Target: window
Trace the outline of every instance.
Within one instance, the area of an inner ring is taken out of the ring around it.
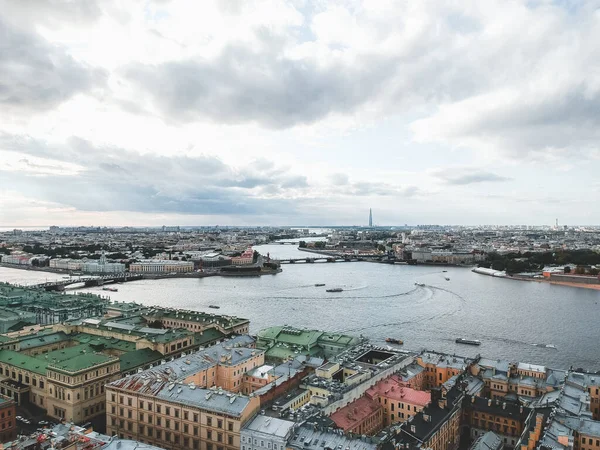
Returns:
[[[145,402],[141,401],[139,403],[139,408],[142,409],[143,409],[144,405],[144,403]]]
[[[207,424],[208,426],[212,426],[212,417],[207,417]]]
[[[223,428],[223,421],[220,419],[218,419],[217,422],[217,428]]]
[[[179,410],[177,409],[175,409],[175,418],[179,418]]]
[[[130,398],[128,398],[128,406],[132,406],[132,399]]]
[[[189,415],[187,411],[184,411],[184,412],[183,416],[184,420],[189,420]]]
[[[233,436],[229,435],[228,438],[228,443],[229,445],[233,445]],[[269,449],[270,447],[270,442],[269,444]]]
[[[229,422],[228,425],[228,429],[229,431],[233,431],[234,430],[234,426],[233,422]]]
[[[198,427],[196,426],[193,427],[193,432],[194,436],[197,436],[198,434]]]

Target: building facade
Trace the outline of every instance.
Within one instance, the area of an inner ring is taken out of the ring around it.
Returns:
[[[135,273],[182,273],[194,271],[194,263],[190,261],[159,260],[148,260],[134,263],[130,265],[129,271]]]

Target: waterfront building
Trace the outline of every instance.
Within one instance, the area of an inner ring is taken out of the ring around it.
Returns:
[[[260,407],[260,402],[257,396],[246,397],[240,393],[242,375],[251,368],[259,366],[264,363],[264,352],[246,347],[236,347],[236,338],[217,346],[178,358],[152,369],[146,370],[107,385],[107,433],[151,443],[169,449],[187,448],[209,450],[220,447],[229,450],[240,449],[240,431],[243,425],[254,416]]]
[[[183,328],[195,333],[201,333],[211,329],[217,330],[225,335],[238,334],[243,335],[249,333],[249,320],[233,316],[221,316],[210,313],[195,311],[166,308],[153,307],[148,309],[141,314],[147,322],[159,322],[161,326],[167,328]]]
[[[264,329],[258,332],[257,337],[257,347],[265,350],[267,359],[281,361],[293,358],[298,355],[321,357],[329,359],[349,348],[354,346],[361,342],[361,338],[347,335],[332,333],[328,333],[317,330],[300,329],[286,326],[278,326]]]
[[[105,312],[109,300],[93,294],[81,293],[70,295],[54,292],[49,292],[39,289],[18,287],[5,283],[0,283],[0,307],[9,308],[16,313],[33,313],[35,317],[35,323],[43,325],[54,324],[77,318],[102,316]]]
[[[428,351],[425,351],[416,357],[416,362],[425,369],[424,381],[425,381],[424,389],[430,389],[441,386],[452,377],[463,373],[472,362],[470,359],[458,356]]]
[[[226,335],[212,326],[197,334],[185,329],[150,328],[141,314],[118,318],[78,320],[57,324],[53,328],[19,333],[0,337],[0,393],[13,397],[18,404],[29,402],[48,411],[48,415],[60,419],[80,421],[88,420],[105,413],[104,385],[109,382],[160,364],[168,357],[176,357],[224,339]],[[237,364],[237,358],[219,363],[218,375],[228,389],[235,391],[241,390],[243,374],[251,367]],[[252,345],[254,341],[248,336],[240,336],[239,343]],[[251,360],[252,364],[261,365],[265,359]],[[220,327],[231,334],[232,328]],[[222,318],[213,316],[213,320],[219,322]],[[258,358],[262,358],[262,352],[257,352]]]
[[[49,267],[51,268],[72,271],[80,271],[84,263],[84,260],[54,258],[49,261]]]
[[[2,255],[1,262],[5,264],[22,265],[30,265],[31,261],[32,255],[20,254],[11,254],[9,255]]]
[[[32,325],[36,324],[36,314],[32,312],[20,310],[16,309],[16,310],[6,307],[0,307],[0,333],[5,333],[20,329],[28,325]]]
[[[242,429],[240,433],[241,439],[241,450],[258,450],[262,449],[269,450],[285,450],[287,443],[293,435],[296,426],[295,422],[280,419],[263,415],[257,415],[254,419],[248,422]]]
[[[190,261],[162,260],[147,260],[130,264],[129,271],[133,273],[182,273],[194,271],[194,263]]]
[[[119,263],[108,263],[104,254],[103,253],[98,261],[93,261],[93,260],[84,262],[81,269],[83,272],[88,273],[100,274],[123,273],[126,271],[125,264]]]
[[[245,265],[252,264],[253,262],[253,258],[254,252],[252,248],[253,247],[248,247],[240,256],[234,257],[231,258],[231,263],[234,265]]]
[[[16,407],[15,403],[11,398],[4,396],[0,396],[0,444],[14,439],[16,435]]]

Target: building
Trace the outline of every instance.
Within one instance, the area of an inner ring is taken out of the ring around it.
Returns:
[[[441,386],[451,378],[464,372],[473,361],[466,358],[454,355],[425,351],[417,357],[416,362],[425,369],[424,379],[425,383],[424,389],[430,389]]]
[[[288,441],[292,436],[296,427],[296,423],[294,422],[266,416],[262,415],[257,415],[254,419],[248,422],[242,429],[240,433],[241,439],[241,450],[285,450]]]
[[[55,259],[57,258],[49,260],[49,267],[62,270],[75,271],[80,271],[84,263],[84,260],[68,259]]]
[[[283,327],[279,326],[264,329],[258,332],[256,347],[265,350],[267,360],[272,360],[281,361],[293,358],[298,355],[322,357],[327,358],[331,358],[345,350],[354,346],[361,342],[361,339],[353,336],[333,333],[328,333],[317,330],[300,329],[286,326]]]
[[[28,312],[35,315],[35,323],[43,325],[61,323],[72,319],[101,316],[105,313],[109,300],[98,295],[81,293],[68,295],[56,292],[48,292],[42,289],[18,287],[5,283],[0,283],[0,307],[7,308],[23,317],[29,317]],[[29,319],[22,319],[25,324],[29,323]]]
[[[337,426],[346,433],[351,433],[359,435],[366,435],[370,436],[376,434],[383,428],[384,420],[384,410],[381,404],[367,396],[364,396],[340,409],[330,416]]]
[[[83,263],[81,270],[86,273],[111,274],[109,273],[123,273],[126,271],[125,264],[119,263],[108,263],[104,254],[103,253],[98,261],[87,261]]]
[[[146,310],[141,314],[147,322],[155,322],[166,328],[183,328],[195,333],[201,333],[211,329],[217,330],[225,335],[237,334],[242,335],[249,333],[249,320],[233,316],[221,316],[204,312],[155,307]]]
[[[388,426],[398,422],[403,422],[415,415],[431,402],[431,393],[417,390],[403,386],[401,381],[397,376],[393,375],[392,376],[378,382],[366,392],[367,396],[381,405],[383,409],[383,426]]]
[[[294,433],[287,443],[287,450],[324,450],[328,449],[353,450],[377,450],[377,444],[368,438],[353,438],[340,432],[335,432],[330,429],[326,429],[317,425],[307,424],[296,428]]]
[[[2,255],[1,262],[5,264],[22,265],[31,265],[31,255],[21,254],[11,254],[9,255]]]
[[[236,265],[246,265],[253,264],[254,252],[252,248],[253,247],[248,247],[240,256],[234,257],[231,258],[231,264]]]
[[[145,261],[142,261],[130,264],[129,271],[133,273],[182,273],[194,271],[194,263],[190,261],[162,260],[149,260]]]
[[[8,442],[14,439],[16,435],[16,406],[14,401],[10,398],[4,397],[0,397],[0,443]]]
[[[57,448],[70,450],[161,450],[160,448],[137,441],[127,440],[109,436],[95,432],[89,429],[74,425],[73,423],[66,422],[55,426],[51,429],[39,430],[27,436],[24,436],[20,439],[9,442],[5,441],[3,448],[9,450],[51,450]]]
[[[256,349],[236,346],[236,339],[224,343],[197,353],[193,353],[119,380],[107,385],[107,433],[138,440],[169,449],[189,448],[207,450],[222,448],[229,450],[239,449],[241,445],[240,436],[241,427],[261,408],[259,398],[255,396],[246,397],[240,393],[243,373],[264,363],[264,353]]]
[[[497,435],[493,432],[489,431],[478,438],[472,445],[469,450],[503,450],[504,446],[503,440]]]
[[[463,394],[456,387],[447,392],[441,388],[432,391],[432,403],[407,421],[393,429],[388,441],[381,446],[381,450],[399,450],[404,448],[413,449],[419,448],[435,450],[454,450],[458,449],[460,438]]]
[[[523,432],[527,417],[531,414],[532,410],[516,403],[506,402],[467,395],[465,401],[465,412],[468,418],[468,426],[471,438],[476,440],[484,435],[489,431],[493,431],[496,435],[500,437],[506,447],[514,448]]]

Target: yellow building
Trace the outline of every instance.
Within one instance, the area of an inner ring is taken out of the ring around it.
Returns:
[[[109,384],[106,391],[107,415],[107,433],[152,444],[169,449],[190,448],[204,450],[236,450],[240,448],[240,427],[253,416],[260,407],[259,397],[240,395],[244,372],[264,364],[264,352],[255,349],[236,346],[235,339],[199,352],[191,354]]]

